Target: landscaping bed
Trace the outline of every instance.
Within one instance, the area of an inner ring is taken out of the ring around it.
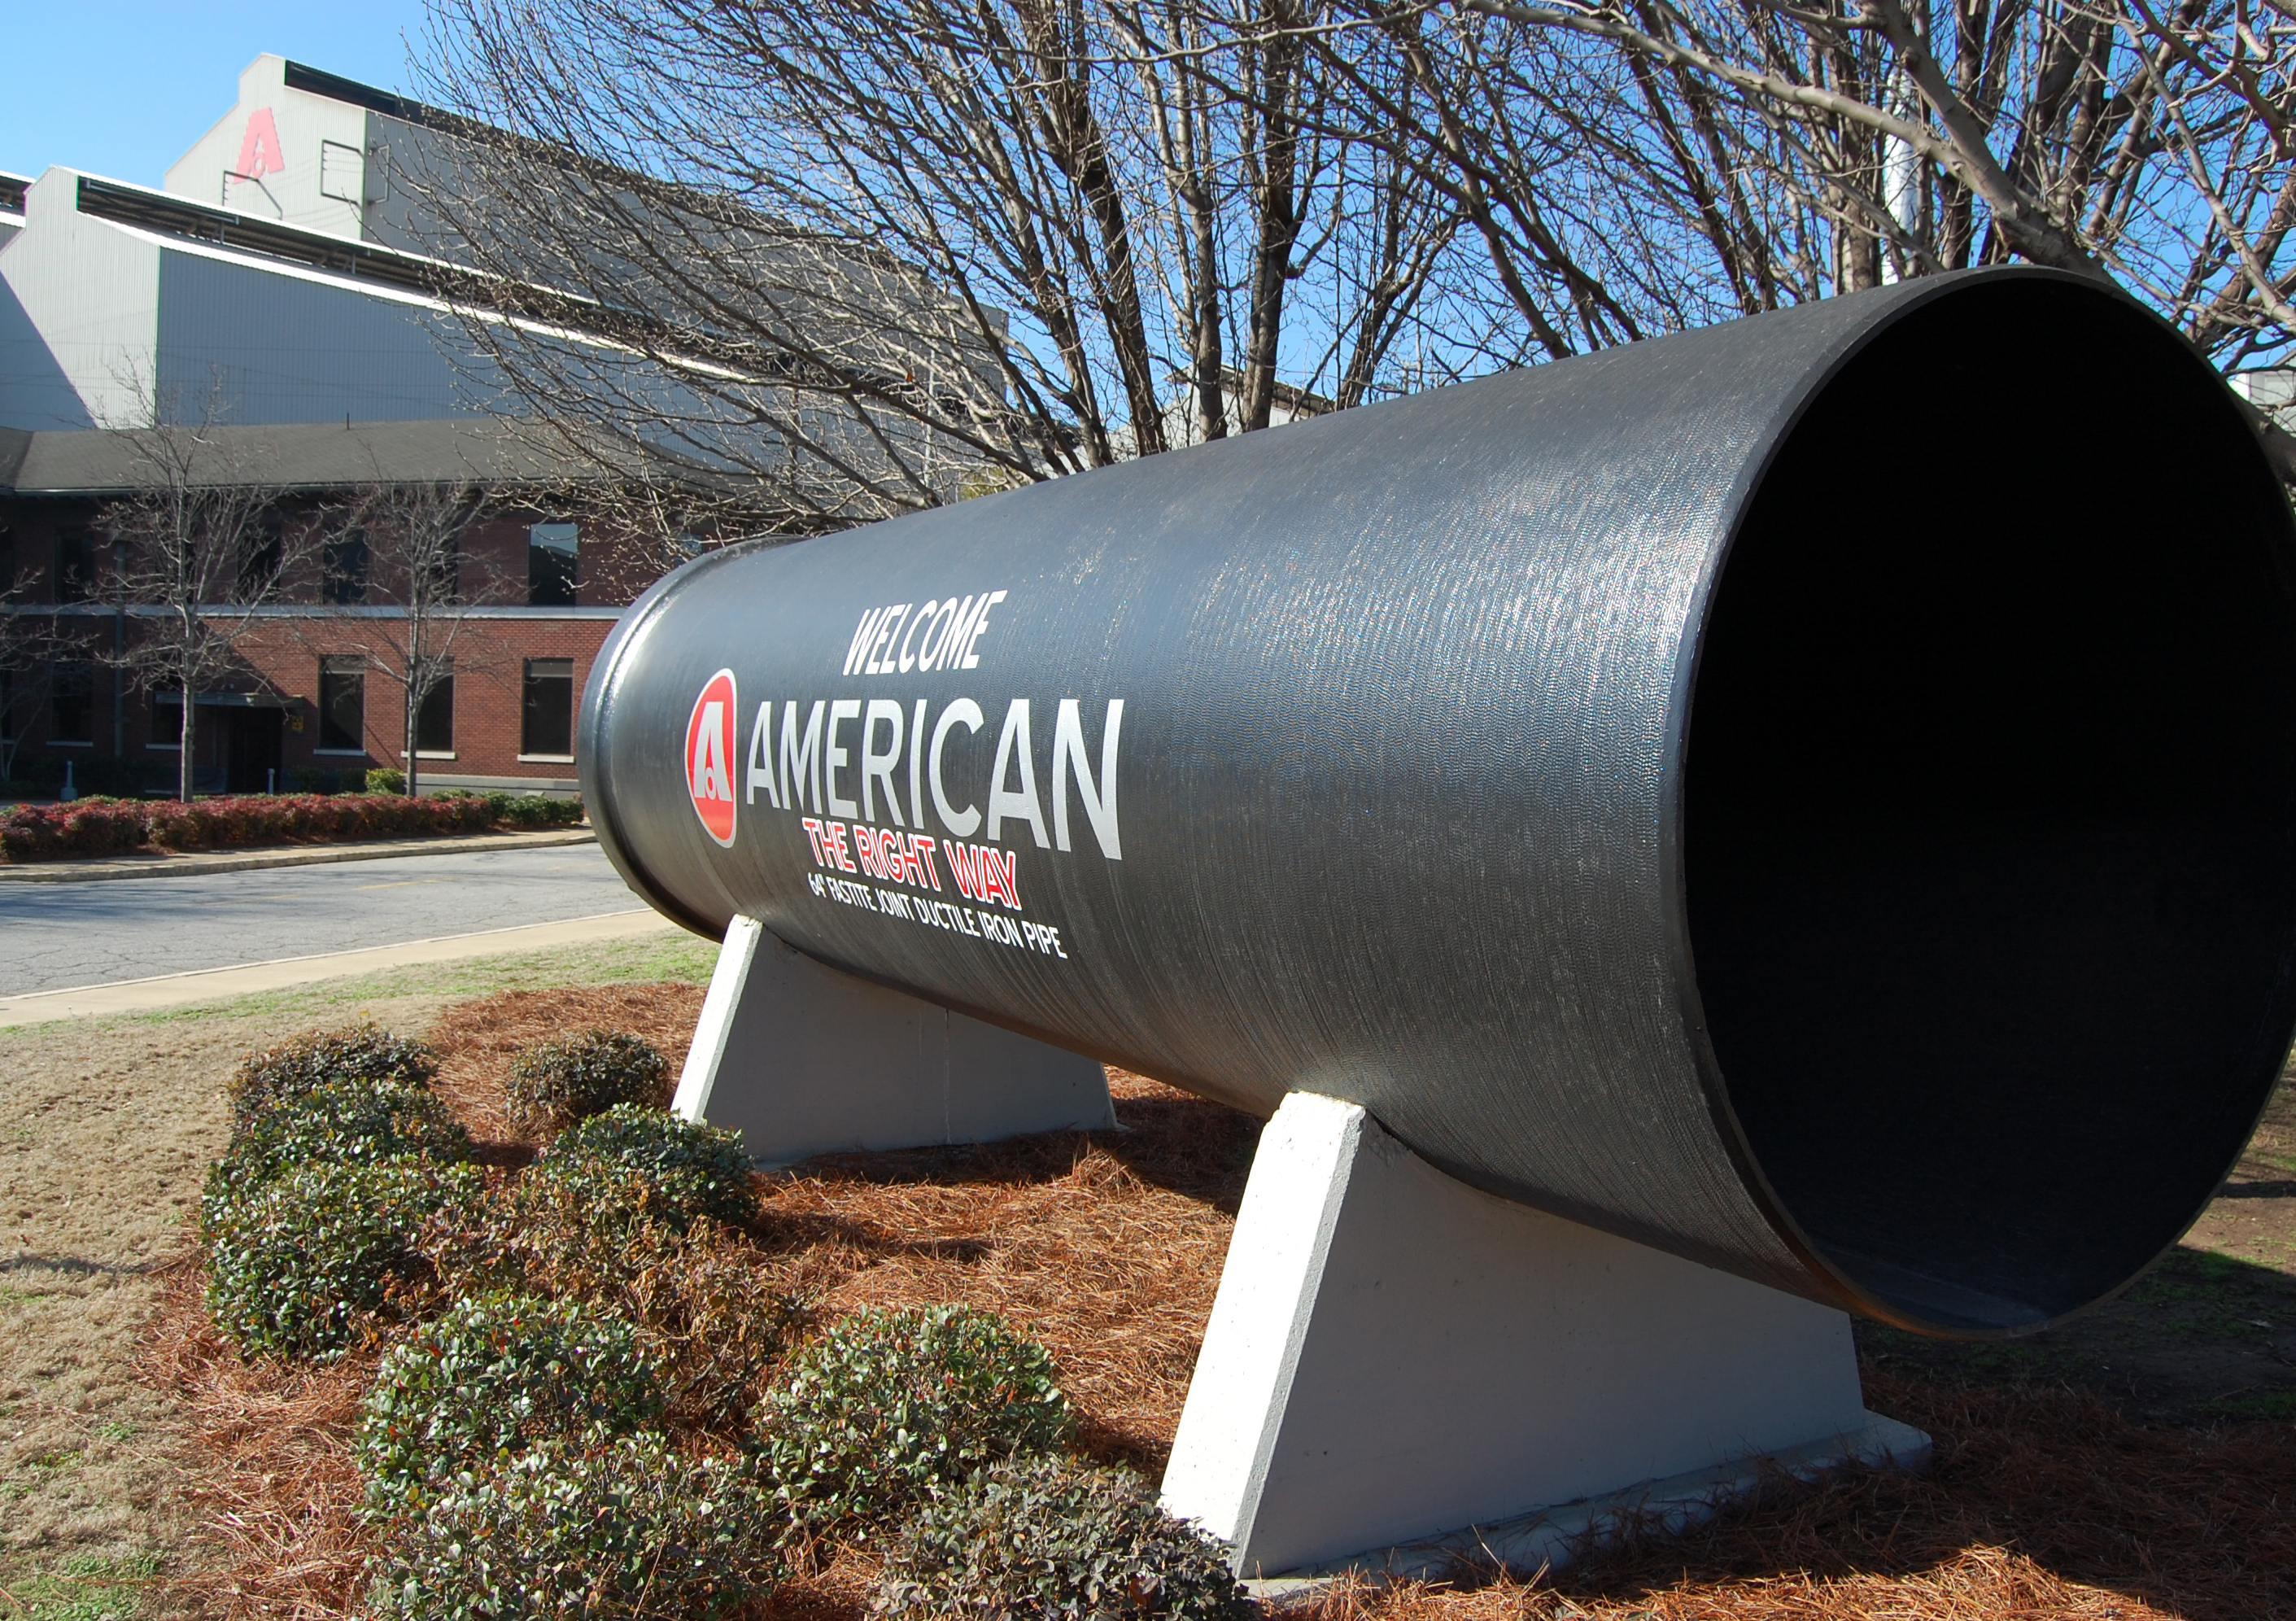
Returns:
[[[1465,1570],[1450,1584],[1342,1585],[1286,1608],[1303,1617],[2243,1617],[2296,1612],[2296,1428],[2282,1419],[2277,1345],[2295,1320],[2285,1125],[2296,1114],[2285,1092],[2231,1191],[2169,1264],[2118,1303],[2065,1330],[2009,1347],[1950,1347],[1859,1328],[1868,1404],[1932,1432],[1938,1458],[1924,1476],[1856,1469],[1811,1488],[1784,1484],[1685,1538],[1623,1536],[1562,1576],[1530,1582]],[[756,1205],[739,1221],[696,1218],[700,1238],[619,1277],[595,1250],[543,1255],[527,1228],[528,1287],[632,1324],[669,1371],[658,1418],[680,1457],[744,1461],[768,1481],[775,1398],[800,1357],[852,1344],[863,1314],[967,1308],[1046,1353],[1068,1410],[1055,1448],[1090,1469],[1128,1467],[1152,1479],[1169,1447],[1257,1132],[1256,1122],[1151,1082],[1114,1075],[1120,1132],[1054,1134],[982,1148],[832,1157],[753,1185]],[[191,1534],[145,1586],[151,1615],[356,1615],[396,1532],[364,1510],[361,1420],[386,1363],[440,1336],[471,1246],[450,1246],[339,1354],[324,1360],[243,1352],[215,1325],[205,1269],[185,1250],[151,1277],[161,1304],[146,1341],[144,1378],[185,1434]],[[578,1064],[540,1086],[534,1049],[594,1026],[646,1039],[674,1074],[702,994],[694,983],[522,991],[448,1004],[425,1027],[440,1061],[429,1091],[462,1131],[495,1208],[549,1158],[545,1140],[597,1097]],[[888,1594],[888,1559],[914,1559],[920,1511],[798,1526],[782,1503],[768,1577],[727,1614],[858,1621]],[[664,1459],[627,1441],[584,1480],[663,1479]],[[1062,1513],[1102,1525],[1105,1502],[1064,1486]],[[830,1406],[867,1428],[869,1403]],[[210,1063],[217,1082],[246,1041]],[[1004,1490],[1046,1495],[1029,1476]]]
[[[55,804],[19,804],[0,810],[0,861],[17,863],[101,856],[477,834],[574,825],[583,819],[579,801],[498,794],[411,797],[389,794],[215,796],[191,801],[127,801],[97,797]]]

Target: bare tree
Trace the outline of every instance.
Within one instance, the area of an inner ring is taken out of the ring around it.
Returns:
[[[1455,211],[1382,148],[1335,130],[1324,60],[1294,32],[1323,14],[1298,0],[871,0],[826,8],[665,0],[437,0],[434,93],[470,119],[434,121],[418,152],[390,157],[421,198],[436,249],[488,273],[444,284],[522,419],[612,473],[715,486],[754,530],[809,531],[883,515],[1269,424],[1279,385],[1357,400],[1408,387],[1402,353],[1437,266],[1455,249]]]
[[[2296,11],[2276,0],[1336,0],[1345,21],[1307,37],[1349,86],[1340,128],[1390,152],[1431,187],[1460,199],[1486,249],[1486,276],[1460,296],[1505,313],[1552,356],[1885,282],[2018,258],[2116,282],[2164,314],[2227,374],[2286,362],[2296,322]],[[1355,37],[1373,35],[1402,53],[1429,115],[1412,118],[1363,66],[1379,57]],[[2296,479],[2296,440],[2274,433],[2284,477]]]
[[[176,689],[181,698],[177,793],[186,802],[193,797],[198,694],[226,678],[252,674],[239,649],[260,622],[261,610],[283,600],[288,586],[305,571],[315,542],[309,526],[287,526],[279,520],[278,492],[256,480],[246,450],[216,430],[213,411],[192,424],[168,423],[156,408],[147,424],[119,430],[130,452],[135,493],[107,502],[99,513],[99,525],[114,543],[107,590],[132,612],[135,633],[112,657],[148,689]]]
[[[763,528],[820,529],[1269,424],[1279,387],[1322,391],[1341,405],[1914,276],[2019,258],[2113,281],[2164,314],[2226,374],[2287,365],[2296,327],[2296,8],[2276,0],[864,0],[825,9],[776,0],[434,0],[438,94],[478,121],[436,131],[426,190],[437,241],[491,274],[461,299],[473,339],[529,421],[629,471],[645,458],[739,490]],[[2274,434],[2284,476],[2296,480],[2296,440]]]
[[[478,560],[463,555],[463,537],[490,511],[491,497],[475,482],[450,481],[422,483],[373,483],[355,494],[339,514],[325,562],[334,595],[358,600],[368,612],[327,623],[332,643],[351,636],[368,666],[400,687],[406,698],[402,737],[406,795],[419,794],[419,720],[425,702],[456,673],[458,655],[464,673],[472,669],[464,632],[474,609],[501,598],[503,583]]]

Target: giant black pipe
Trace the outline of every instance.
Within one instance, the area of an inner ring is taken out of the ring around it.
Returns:
[[[681,568],[628,611],[595,665],[583,702],[581,775],[603,844],[635,888],[670,916],[713,935],[740,911],[821,960],[1266,1115],[1294,1088],[1358,1101],[1419,1153],[1478,1187],[1773,1285],[1925,1331],[1979,1337],[2031,1330],[2121,1288],[2185,1229],[2243,1148],[2296,1024],[2296,648],[2289,508],[2222,383],[2169,328],[2112,292],[2049,272],[1946,276],[1607,351],[791,545],[730,549]]]

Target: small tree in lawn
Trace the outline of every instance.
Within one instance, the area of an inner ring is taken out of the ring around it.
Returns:
[[[104,504],[98,525],[114,544],[108,586],[116,598],[135,613],[135,635],[112,657],[148,689],[176,688],[181,695],[177,793],[184,802],[193,798],[198,693],[223,679],[249,671],[240,647],[307,564],[313,541],[310,526],[284,527],[276,510],[279,493],[258,477],[258,448],[223,434],[212,407],[190,424],[169,421],[170,411],[151,406],[146,424],[119,430],[132,456],[134,494]]]
[[[364,535],[366,575],[365,601],[396,612],[354,621],[352,628],[362,638],[357,650],[372,668],[403,687],[406,699],[403,734],[406,794],[419,793],[418,722],[424,704],[453,673],[471,612],[500,597],[504,585],[482,562],[462,555],[462,538],[488,510],[489,498],[481,488],[466,481],[420,483],[374,483],[359,491],[344,512],[345,532]]]

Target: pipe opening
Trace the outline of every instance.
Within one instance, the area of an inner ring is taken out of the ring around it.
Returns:
[[[2041,278],[1976,284],[1931,300],[1872,340],[1809,406],[1751,498],[1712,597],[1692,698],[1684,811],[1684,881],[1697,984],[1729,1108],[1778,1203],[1830,1263],[1906,1325],[1969,1336],[2033,1329],[2123,1286],[2185,1230],[2234,1160],[2279,1072],[2296,1016],[2296,613],[2289,510],[2217,380],[2174,338],[2110,294]]]

